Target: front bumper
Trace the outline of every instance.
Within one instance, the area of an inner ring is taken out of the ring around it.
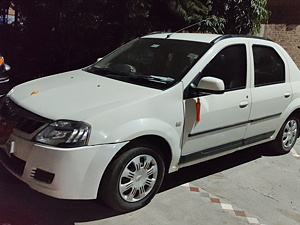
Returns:
[[[33,189],[50,196],[62,199],[95,199],[97,196],[98,188],[103,174],[107,166],[115,155],[126,143],[109,144],[105,145],[87,146],[75,148],[57,148],[32,142],[12,134],[9,140],[5,145],[1,146],[0,153],[0,160],[7,169],[18,178],[27,184]]]

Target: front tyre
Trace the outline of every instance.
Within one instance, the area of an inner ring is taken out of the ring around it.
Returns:
[[[103,177],[99,190],[99,197],[110,207],[120,212],[129,212],[141,208],[150,202],[159,189],[163,179],[165,170],[164,162],[162,157],[155,148],[147,147],[132,147],[116,158],[108,167]]]
[[[275,149],[277,152],[282,154],[290,152],[290,151],[293,147],[296,141],[299,136],[299,125],[300,123],[298,118],[294,116],[292,116],[288,118],[283,125],[274,142],[274,145]]]

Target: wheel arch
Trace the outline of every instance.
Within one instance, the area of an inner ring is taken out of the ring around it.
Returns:
[[[97,196],[109,206],[114,209],[121,212],[128,212],[142,207],[149,203],[154,196],[157,192],[163,180],[163,178],[170,164],[172,156],[171,153],[171,148],[167,141],[161,137],[153,135],[147,135],[136,138],[132,140],[126,144],[117,152],[108,165],[105,170],[99,184]],[[123,170],[124,161],[124,157],[127,157],[133,154],[135,146],[138,150],[149,151],[151,147],[152,154],[153,154],[157,156],[156,161],[162,166],[160,167],[161,173],[158,173],[158,181],[156,186],[157,187],[153,186],[153,190],[152,194],[146,195],[145,200],[138,201],[130,204],[134,204],[130,207],[129,203],[124,203],[124,198],[121,202],[120,192],[117,197],[112,195],[111,188],[108,191],[108,187],[104,184],[112,184],[113,187],[116,187],[114,178],[118,177],[120,173],[119,174],[118,168]],[[148,148],[141,149],[146,146]],[[154,154],[153,150],[157,153]]]
[[[297,100],[292,101],[289,105],[284,111],[281,115],[279,126],[279,127],[276,131],[274,135],[275,139],[276,138],[282,126],[286,120],[292,116],[296,116],[300,121],[300,109],[299,104],[300,106],[300,101],[299,99],[295,99]]]
[[[168,171],[169,168],[171,163],[172,157],[172,152],[170,144],[163,138],[159,136],[155,135],[145,135],[133,139],[128,143],[124,146],[122,148],[112,159],[111,162],[113,161],[130,148],[139,146],[140,147],[152,147],[159,151],[163,158],[164,159],[166,171]]]
[[[290,116],[294,115],[300,119],[300,108],[298,108],[294,110],[290,115]]]
[[[300,108],[298,108],[296,109],[286,117],[285,121],[289,118],[293,116],[296,116],[300,121]],[[300,131],[298,136],[299,138],[300,135]]]
[[[131,148],[139,146],[140,147],[153,147],[158,150],[161,155],[162,155],[165,165],[165,173],[167,173],[171,164],[172,158],[172,152],[171,147],[167,141],[163,138],[159,136],[155,135],[144,135],[133,139],[121,148],[114,156],[109,163],[104,171],[103,175],[104,177],[105,176],[110,164],[112,164],[118,157]],[[103,177],[100,181],[99,186],[100,187],[103,181]]]
[[[274,149],[277,153],[281,154],[285,154],[289,152],[293,147],[299,137],[300,133],[299,131],[300,121],[300,117],[299,119],[300,113],[300,109],[295,109],[293,112],[288,115],[282,124],[282,125],[280,129],[276,135],[276,138],[271,142],[270,146],[274,147]],[[295,129],[294,125],[294,122],[296,122],[297,126]],[[297,132],[296,133],[296,134],[293,133]]]

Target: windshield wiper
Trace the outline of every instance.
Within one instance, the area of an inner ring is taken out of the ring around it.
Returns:
[[[166,77],[151,75],[130,75],[125,73],[123,74],[106,74],[106,76],[110,77],[121,78],[135,80],[144,80],[154,82],[161,83],[165,84],[170,83],[174,81],[174,79],[170,77]]]
[[[103,68],[92,67],[84,69],[85,71],[93,73],[100,75],[109,76],[130,76],[130,75],[124,72],[117,71],[110,68]]]
[[[156,82],[165,84],[170,83],[174,81],[174,79],[170,77],[166,77],[153,75],[131,74],[125,72],[119,71],[114,70],[110,68],[99,68],[94,67],[90,68],[84,69],[86,71],[97,74],[102,75],[108,77],[115,78],[132,79],[137,80],[137,79],[150,81],[152,82]]]
[[[143,75],[139,74],[129,75],[127,74],[126,78],[134,80],[144,80],[154,82],[166,84],[174,81],[174,79],[170,77],[157,76],[153,75]],[[107,74],[107,76],[120,77],[122,77],[122,75],[112,74]]]
[[[157,82],[166,83],[170,83],[174,81],[174,78],[168,77],[159,76],[151,75],[147,75],[143,77],[145,77],[145,79],[152,80]]]

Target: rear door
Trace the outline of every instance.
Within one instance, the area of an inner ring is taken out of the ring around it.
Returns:
[[[251,46],[253,60],[252,83],[251,93],[252,99],[252,106],[250,115],[250,119],[245,136],[245,144],[250,144],[265,139],[270,138],[274,133],[276,129],[281,126],[280,121],[280,117],[290,102],[291,100],[292,91],[289,79],[288,68],[286,68],[285,60],[276,49],[271,46],[266,45],[263,43],[254,42]]]

